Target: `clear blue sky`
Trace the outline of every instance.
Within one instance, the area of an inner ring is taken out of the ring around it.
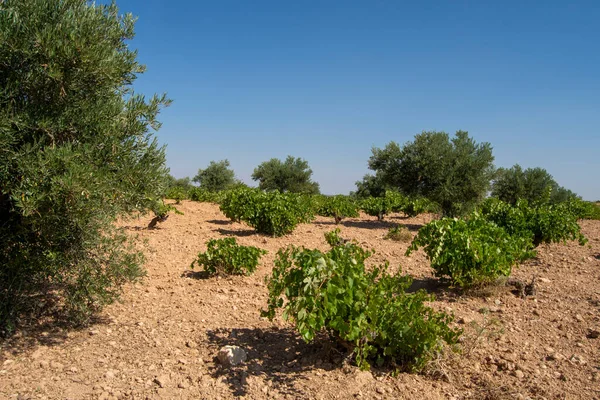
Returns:
[[[212,160],[229,159],[238,177],[249,184],[252,171],[261,161],[291,155],[307,159],[324,193],[348,193],[365,173],[372,146],[381,147],[393,140],[404,144],[422,130],[467,131],[479,142],[488,141],[493,145],[496,166],[544,167],[560,184],[593,201],[600,198],[600,1],[377,1],[262,1],[116,0],[121,10],[139,16],[135,38],[131,43],[149,70],[135,82],[135,89],[146,94],[166,92],[175,102],[161,114],[163,126],[158,135],[160,141],[167,144],[167,163],[175,177],[192,176]]]

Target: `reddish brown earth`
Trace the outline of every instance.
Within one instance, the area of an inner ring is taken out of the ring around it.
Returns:
[[[136,236],[147,257],[148,276],[141,283],[127,287],[121,302],[106,308],[95,325],[80,331],[52,328],[22,332],[0,346],[0,398],[80,399],[147,398],[217,399],[241,396],[250,399],[351,399],[500,399],[600,399],[600,338],[593,338],[600,327],[600,221],[582,221],[583,232],[591,241],[584,247],[574,244],[541,246],[538,258],[514,270],[513,276],[527,281],[537,274],[537,295],[521,300],[507,287],[495,287],[486,293],[460,294],[438,284],[421,250],[410,257],[403,256],[408,244],[382,240],[389,227],[396,223],[406,224],[413,232],[433,217],[425,216],[409,219],[393,216],[382,224],[367,216],[342,222],[342,237],[353,239],[377,252],[370,260],[374,263],[386,259],[415,278],[415,285],[437,293],[433,306],[455,313],[457,324],[464,328],[461,354],[450,353],[435,362],[428,374],[401,374],[395,377],[388,371],[363,372],[342,363],[342,355],[325,341],[305,345],[287,324],[279,319],[273,323],[260,317],[259,310],[266,305],[267,291],[263,278],[269,274],[277,249],[292,244],[327,250],[323,234],[335,227],[329,219],[319,218],[313,223],[299,226],[293,234],[279,239],[257,235],[244,224],[229,223],[215,205],[185,202],[179,207],[186,215],[173,215],[156,230],[145,230],[150,218],[129,221],[127,229]],[[241,244],[258,246],[269,251],[253,277],[206,278],[188,268],[198,252],[204,250],[207,239],[233,235]],[[242,346],[249,353],[247,363],[227,370],[213,361],[220,347],[227,344]]]

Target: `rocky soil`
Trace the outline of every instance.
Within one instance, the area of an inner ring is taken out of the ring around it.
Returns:
[[[269,273],[278,248],[291,244],[327,250],[323,235],[334,228],[332,219],[318,218],[314,223],[302,225],[291,235],[279,239],[260,236],[243,224],[229,223],[215,205],[187,202],[177,207],[186,215],[172,215],[155,230],[145,230],[149,217],[123,223],[147,255],[147,276],[141,283],[127,287],[121,302],[107,307],[92,326],[78,331],[43,325],[35,326],[0,344],[0,399],[223,399],[241,396],[250,399],[558,399],[600,399],[600,221],[582,221],[583,232],[591,241],[584,247],[575,243],[541,246],[538,257],[513,271],[514,277],[528,281],[537,276],[537,293],[522,300],[509,287],[499,286],[468,295],[450,289],[433,278],[428,262],[421,250],[409,257],[403,256],[408,244],[383,240],[388,228],[399,223],[408,226],[412,233],[433,217],[404,218],[396,214],[383,223],[365,215],[342,222],[342,235],[377,251],[371,262],[387,260],[415,278],[414,286],[436,293],[434,307],[454,313],[464,332],[460,353],[449,353],[432,364],[427,374],[393,374],[385,369],[364,372],[343,363],[343,354],[324,339],[306,345],[282,319],[272,323],[260,317],[260,309],[266,305],[267,290],[263,280]],[[256,274],[248,277],[207,277],[189,266],[209,238],[235,236],[241,244],[267,249]],[[247,354],[247,360],[238,366],[224,367],[215,358],[224,345],[240,346]]]

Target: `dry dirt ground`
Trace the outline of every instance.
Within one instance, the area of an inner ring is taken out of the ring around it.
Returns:
[[[360,372],[356,367],[343,364],[342,355],[325,340],[306,345],[282,319],[272,323],[260,317],[259,310],[266,305],[267,289],[263,279],[269,274],[277,249],[292,244],[327,250],[323,234],[335,227],[329,219],[319,218],[313,223],[299,226],[293,234],[280,238],[262,237],[243,224],[228,222],[216,205],[184,202],[179,207],[186,215],[173,215],[156,230],[145,230],[150,218],[133,219],[125,224],[147,256],[147,277],[139,284],[128,286],[120,303],[107,307],[93,326],[79,331],[52,328],[23,332],[0,346],[0,398],[29,399],[124,399],[224,399],[239,396],[250,399],[492,399],[503,398],[562,399],[600,399],[600,269],[600,221],[582,221],[583,232],[591,241],[584,247],[574,244],[541,246],[538,257],[515,270],[513,276],[527,281],[537,274],[537,295],[522,299],[501,285],[482,293],[461,294],[437,283],[422,251],[405,258],[406,244],[382,239],[390,226],[401,222],[413,232],[433,217],[428,216],[406,219],[396,215],[381,223],[367,216],[342,222],[342,235],[376,250],[372,263],[387,259],[415,278],[414,286],[437,293],[433,306],[456,314],[456,323],[464,328],[461,353],[451,353],[433,363],[430,374],[401,374],[394,376],[388,371]],[[249,277],[207,278],[189,266],[208,239],[234,235],[242,245],[253,245],[268,250],[255,274]],[[248,353],[247,363],[227,370],[213,360],[220,347],[227,344],[242,346]]]

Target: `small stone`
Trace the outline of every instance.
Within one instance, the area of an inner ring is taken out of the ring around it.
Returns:
[[[186,344],[187,347],[190,348],[197,348],[197,344],[193,341],[187,341]]]
[[[157,377],[152,381],[156,384],[161,388],[165,388],[167,385],[169,380],[167,375],[162,375]]]
[[[385,392],[384,388],[380,387],[382,386],[377,386],[376,388],[376,392],[379,394],[385,394]]]
[[[550,283],[551,281],[550,279],[546,278],[538,278],[539,281],[543,283]]]
[[[53,369],[58,370],[62,370],[64,367],[64,365],[58,362],[54,361],[50,362],[50,367]]]
[[[513,372],[512,374],[519,379],[523,379],[525,375],[524,376],[524,372],[518,369],[514,371]]]
[[[178,384],[178,388],[183,389],[187,389],[189,387],[189,383],[187,381],[183,381]]]
[[[471,318],[465,317],[461,317],[457,322],[460,324],[470,324],[473,320]]]
[[[496,299],[494,302],[495,305],[499,306],[503,303],[498,299]]]
[[[94,336],[99,334],[100,332],[97,330],[90,330],[89,333],[90,336]]]
[[[592,328],[590,328],[588,329],[587,338],[592,339],[596,339],[600,337],[600,329]]]
[[[46,360],[42,360],[39,362],[39,366],[42,368],[48,368],[49,364],[50,363]]]
[[[241,347],[237,346],[223,346],[219,351],[217,356],[221,364],[225,366],[235,366],[241,364],[247,360],[247,355],[245,351]]]
[[[115,374],[113,370],[109,370],[104,374],[105,378],[110,379],[111,379],[115,378]]]
[[[583,317],[579,314],[577,314],[576,313],[575,318],[578,322],[582,322],[584,321]]]

